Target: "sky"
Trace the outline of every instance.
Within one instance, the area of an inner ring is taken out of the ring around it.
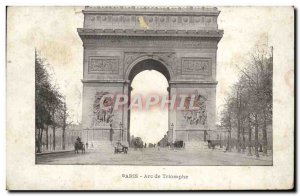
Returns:
[[[83,7],[34,7],[28,8],[20,7],[16,7],[12,10],[8,9],[8,28],[12,28],[15,37],[26,44],[31,44],[40,52],[43,57],[47,58],[49,65],[49,70],[53,76],[53,81],[59,88],[63,95],[65,95],[70,115],[69,121],[76,123],[81,121],[82,76],[83,52],[82,42],[77,33],[76,29],[83,27],[83,16],[82,12]],[[219,29],[224,29],[224,35],[218,45],[217,64],[217,79],[218,83],[217,88],[216,102],[218,115],[222,109],[224,103],[224,99],[230,92],[230,88],[237,80],[239,76],[237,66],[243,67],[249,55],[253,50],[255,45],[259,43],[263,43],[274,47],[274,55],[276,58],[276,50],[281,51],[283,46],[279,44],[287,24],[287,17],[293,17],[289,8],[271,7],[217,7],[221,12],[218,19],[218,23]],[[152,89],[152,85],[161,84],[161,89],[165,89],[167,84],[163,76],[159,77],[158,72],[152,71],[139,74],[135,77],[133,85],[136,91],[143,85],[149,85]],[[132,118],[137,120],[147,119],[146,114],[132,114]],[[137,127],[133,122],[132,129],[146,129],[149,125],[150,121],[145,121],[145,128]],[[166,114],[153,112],[153,116],[160,118],[166,118]],[[164,133],[167,128],[167,119],[164,123],[159,125],[163,131],[160,134]],[[161,79],[154,82],[148,78],[156,77]],[[145,132],[143,137],[148,137],[149,132]]]
[[[157,143],[160,139],[164,137],[164,135],[168,130],[168,110],[166,109],[161,110],[159,107],[150,107],[150,110],[141,110],[133,109],[130,114],[130,134],[136,136],[142,137],[144,141],[148,142]],[[167,80],[164,75],[157,71],[153,70],[149,71],[147,70],[141,72],[133,78],[131,96],[140,96],[145,97],[154,93],[161,97],[168,96],[167,86],[169,86]],[[143,123],[136,123],[141,122]]]

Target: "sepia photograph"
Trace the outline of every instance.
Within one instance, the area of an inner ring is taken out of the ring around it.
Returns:
[[[33,189],[83,190],[108,189],[168,190],[253,189],[272,189],[293,187],[294,127],[294,6],[285,7],[173,6],[117,6],[8,6],[6,11],[7,53],[7,166],[7,187]],[[36,184],[22,184],[22,179],[15,179],[18,170],[14,164],[8,164],[21,161],[24,168],[36,168],[21,176],[48,174],[52,176]],[[123,181],[118,185],[99,184],[89,178],[86,183],[83,176],[95,176],[101,173],[112,178],[107,181]],[[62,177],[82,176],[71,182],[50,185],[46,182],[58,175]],[[259,174],[256,178],[262,179],[248,184],[239,181],[237,176],[231,179],[227,175],[240,175],[252,173],[246,179],[250,180],[255,177],[256,170]],[[192,183],[204,170],[213,171],[206,180],[208,184],[197,185]],[[150,180],[155,180],[147,186],[145,181],[139,188],[134,180]],[[226,178],[224,182],[217,180],[212,184],[213,175]],[[162,180],[172,180],[155,187]],[[17,122],[13,120],[16,116],[23,117]],[[183,182],[176,189],[176,180]],[[272,183],[272,179],[281,179]],[[283,184],[284,176],[288,179]]]
[[[253,41],[248,43],[250,46],[242,62],[234,59],[230,65],[218,65],[217,59],[225,59],[218,46],[226,31],[218,27],[218,18],[221,11],[215,7],[87,7],[82,10],[83,24],[76,29],[66,29],[74,34],[78,33],[77,41],[83,44],[73,50],[83,50],[82,56],[78,55],[72,59],[76,64],[68,65],[68,52],[61,50],[61,59],[65,64],[53,65],[47,57],[48,52],[52,52],[51,46],[37,47],[35,51],[35,112],[36,164],[105,164],[138,165],[272,165],[272,100],[273,47],[269,41],[268,33],[263,32]],[[235,78],[228,84],[223,84],[221,72],[218,80],[217,70],[223,70],[232,65]],[[57,78],[58,74],[68,74],[74,70],[82,69],[82,77]],[[57,70],[56,67],[70,66],[69,69]],[[217,93],[218,85],[224,92]],[[56,8],[49,8],[49,11],[57,12]],[[70,50],[76,46],[71,45]]]

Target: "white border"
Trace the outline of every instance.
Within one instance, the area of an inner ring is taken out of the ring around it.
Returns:
[[[5,116],[6,100],[6,96],[5,92],[6,88],[6,83],[5,54],[6,47],[5,44],[6,33],[4,30],[6,18],[5,16],[6,12],[6,6],[8,5],[12,6],[31,5],[31,6],[38,5],[48,5],[46,6],[55,5],[79,5],[77,6],[84,5],[103,5],[199,5],[200,2],[203,5],[232,5],[243,6],[252,5],[261,6],[263,5],[272,6],[293,5],[299,9],[300,1],[294,0],[273,0],[267,1],[255,0],[231,0],[227,1],[217,0],[202,0],[201,2],[194,0],[186,0],[182,1],[178,0],[167,0],[163,1],[159,0],[143,1],[131,0],[127,0],[123,2],[115,0],[114,1],[104,0],[99,1],[89,0],[76,0],[65,2],[67,1],[55,0],[50,1],[26,0],[15,0],[7,1],[9,0],[0,1],[0,17],[0,24],[2,31],[0,31],[0,59],[2,59],[2,66],[0,66],[0,95],[0,109],[1,107],[0,116],[0,128],[1,132],[0,141],[1,147],[0,154],[2,155],[1,162],[3,163],[0,172],[1,195],[9,193],[5,189],[5,146],[5,133],[6,127],[5,125],[6,121]],[[299,18],[296,25],[299,26]],[[299,142],[299,132],[297,137]],[[299,67],[298,69],[298,75],[299,73]],[[296,57],[298,57],[298,53]]]

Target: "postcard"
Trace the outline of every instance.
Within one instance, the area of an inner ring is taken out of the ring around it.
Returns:
[[[7,101],[7,190],[14,190],[277,190],[294,189],[294,7],[265,7],[153,6],[96,6],[74,7],[9,7],[7,9],[7,57],[6,61]]]

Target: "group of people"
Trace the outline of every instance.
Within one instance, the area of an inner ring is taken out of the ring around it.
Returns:
[[[147,148],[148,145],[148,148],[156,148],[156,144],[149,143],[147,146],[147,143],[145,143],[144,146],[144,148]]]

